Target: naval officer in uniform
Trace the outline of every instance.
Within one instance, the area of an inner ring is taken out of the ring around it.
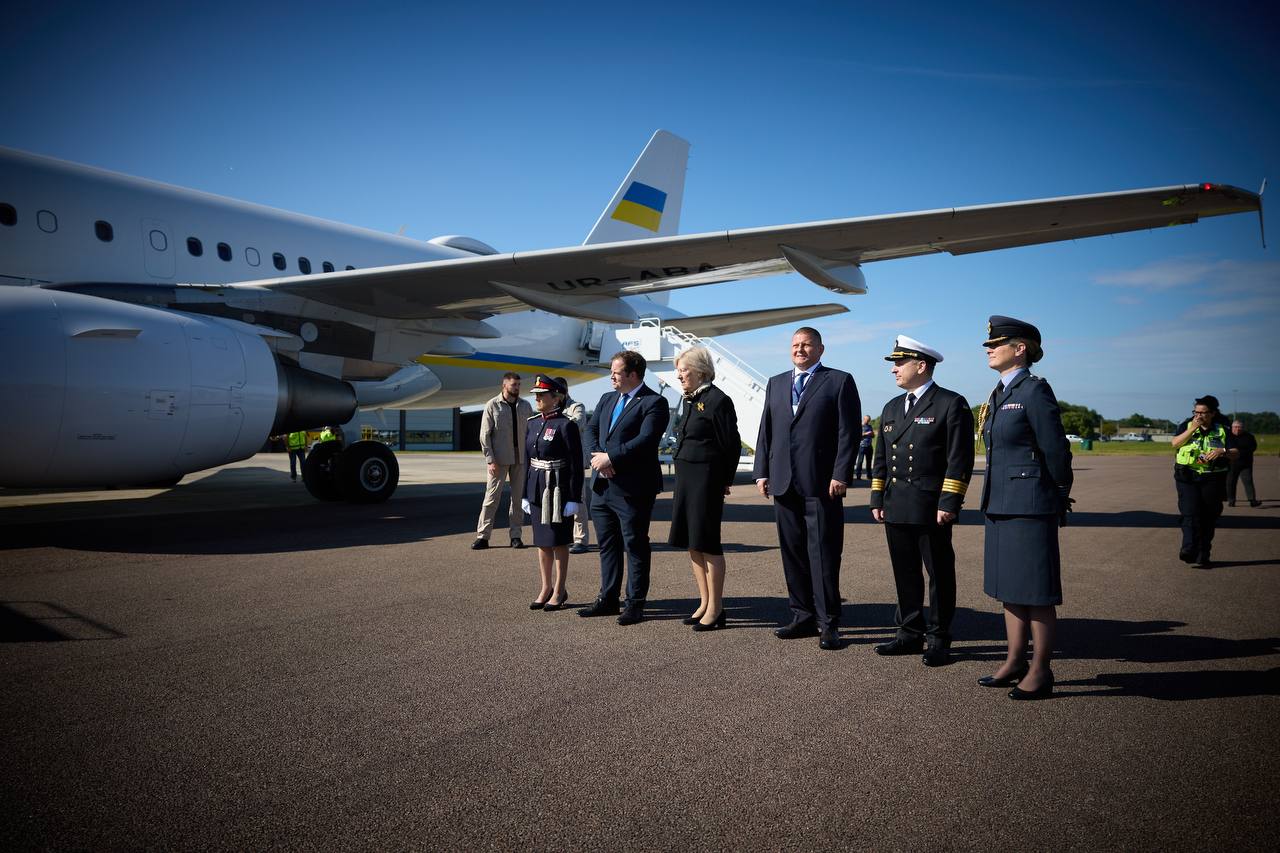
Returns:
[[[950,628],[956,605],[955,555],[952,544],[952,524],[957,520],[974,466],[973,415],[964,397],[933,382],[934,367],[944,359],[940,351],[902,334],[885,360],[891,362],[895,383],[905,392],[887,402],[880,419],[880,435],[873,458],[870,506],[874,521],[884,523],[898,597],[896,638],[874,648],[879,655],[923,654],[923,664],[937,667],[949,662]],[[920,565],[928,575],[928,619],[923,612],[924,585]]]

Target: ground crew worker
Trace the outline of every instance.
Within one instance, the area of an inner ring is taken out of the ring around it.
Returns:
[[[1223,510],[1227,474],[1231,460],[1237,458],[1236,441],[1219,412],[1217,397],[1207,395],[1195,400],[1192,417],[1179,425],[1171,444],[1176,451],[1174,475],[1182,530],[1182,542],[1178,557],[1184,562],[1209,569],[1211,549],[1217,521]]]
[[[305,460],[307,445],[307,431],[290,432],[287,436],[287,445],[290,467],[291,480],[296,481]]]

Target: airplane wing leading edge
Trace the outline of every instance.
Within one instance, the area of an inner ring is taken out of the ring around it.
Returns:
[[[239,283],[235,286],[266,288],[381,317],[404,319],[459,316],[475,319],[535,307],[569,316],[628,323],[636,312],[620,298],[795,271],[835,292],[863,292],[859,264],[943,252],[957,255],[1190,223],[1202,218],[1257,211],[1261,201],[1256,193],[1226,185],[1204,183],[1065,197],[605,243]],[[631,184],[624,182],[618,193],[625,197]]]

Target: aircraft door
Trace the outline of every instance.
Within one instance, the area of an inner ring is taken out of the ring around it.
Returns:
[[[145,266],[148,274],[156,278],[173,279],[175,272],[175,252],[170,230],[162,221],[145,218],[142,222],[142,237],[144,250]]]

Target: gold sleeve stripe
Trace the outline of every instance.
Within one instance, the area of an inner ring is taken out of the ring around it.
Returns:
[[[963,495],[967,492],[968,483],[959,480],[951,479],[944,479],[941,490],[945,492],[950,492]]]
[[[884,491],[885,481],[882,479],[875,479],[873,478],[871,482],[871,487],[870,487],[872,491]]]

